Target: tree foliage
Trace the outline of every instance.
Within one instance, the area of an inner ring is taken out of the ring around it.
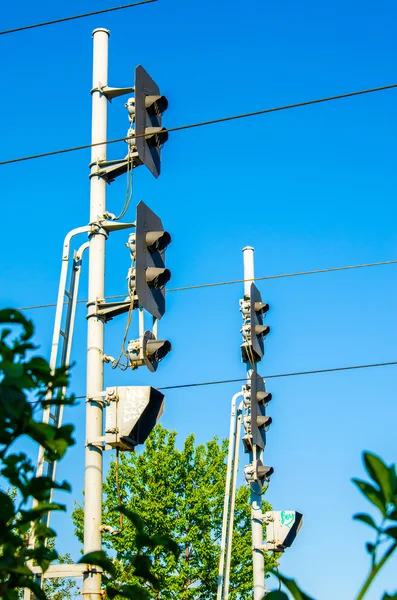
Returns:
[[[52,562],[71,562],[70,556],[59,556],[55,548],[56,534],[54,530],[46,526],[43,519],[49,511],[66,510],[65,506],[55,502],[49,502],[52,489],[71,491],[68,482],[56,483],[46,476],[35,477],[36,467],[26,453],[17,450],[18,443],[25,437],[44,447],[46,461],[59,461],[74,442],[72,424],[57,428],[50,424],[43,423],[38,410],[50,404],[73,404],[75,399],[63,397],[61,390],[68,385],[68,368],[61,368],[52,372],[47,361],[39,356],[30,356],[35,347],[32,342],[34,330],[33,324],[18,311],[11,309],[0,310],[0,472],[6,489],[0,489],[0,597],[9,600],[19,600],[24,587],[29,588],[39,600],[68,598],[76,594],[74,582],[63,580],[45,580],[41,588],[29,565],[39,566],[44,573]],[[148,600],[148,587],[158,589],[158,581],[152,570],[152,564],[148,551],[154,548],[159,554],[178,553],[178,547],[167,537],[157,538],[145,535],[145,524],[138,515],[125,511],[126,517],[133,523],[140,536],[137,540],[135,555],[130,555],[127,563],[136,580],[134,585],[119,584],[116,571],[112,562],[103,551],[94,552],[82,557],[81,562],[102,566],[110,575],[106,581],[106,594],[110,599],[116,596],[138,600]],[[34,547],[29,544],[29,532],[32,527],[34,532],[35,542]]]
[[[107,534],[105,546],[116,553],[115,565],[118,579],[127,583],[134,583],[135,579],[128,567],[129,559],[141,539],[141,532],[130,522],[121,522],[113,507],[118,504],[118,487],[122,506],[140,515],[144,521],[149,535],[161,539],[165,536],[170,536],[179,544],[180,556],[161,554],[161,548],[153,548],[151,552],[154,573],[158,579],[160,592],[150,590],[150,598],[172,599],[179,598],[186,600],[200,597],[200,600],[213,599],[216,595],[226,468],[225,460],[227,451],[226,441],[221,446],[215,438],[204,445],[195,446],[195,437],[189,434],[181,451],[176,448],[176,434],[158,425],[148,439],[142,452],[122,454],[118,470],[115,460],[111,463],[110,470],[104,486],[104,502],[103,523],[119,533]],[[251,526],[249,500],[249,490],[242,486],[237,493],[230,589],[230,599],[235,600],[249,597],[252,592]],[[81,506],[75,509],[73,516],[77,534],[82,540],[82,524],[83,510]],[[272,557],[267,557],[266,569],[273,567]],[[264,510],[271,509],[266,503]]]
[[[51,510],[66,510],[63,504],[49,502],[51,489],[71,490],[67,482],[57,483],[45,476],[36,478],[34,465],[29,457],[16,449],[16,442],[24,435],[44,447],[46,460],[61,460],[69,446],[74,445],[72,425],[66,425],[58,429],[35,418],[35,408],[46,406],[46,394],[66,386],[68,378],[66,369],[60,369],[51,374],[48,362],[38,356],[29,357],[30,352],[36,348],[31,341],[34,331],[33,324],[17,311],[10,309],[0,310],[0,325],[2,329],[0,335],[0,472],[7,487],[14,488],[12,495],[5,490],[0,490],[0,597],[10,600],[17,600],[21,588],[29,587],[38,598],[45,600],[45,594],[37,583],[27,563],[32,560],[45,571],[58,556],[56,550],[45,543],[47,538],[55,536],[55,532],[44,524],[42,518]],[[33,548],[28,545],[28,532],[32,524],[37,544]],[[72,404],[74,400],[59,396],[53,401],[64,404]],[[31,509],[32,498],[37,504]]]

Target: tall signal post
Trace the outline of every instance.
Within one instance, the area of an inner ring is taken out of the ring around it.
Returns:
[[[262,549],[258,549],[263,545],[263,526],[261,518],[262,514],[262,503],[261,488],[259,484],[253,485],[251,482],[250,489],[251,517],[252,523],[252,536],[253,568],[254,590],[254,600],[261,600],[265,594],[266,590],[264,583],[265,579],[264,562],[264,553]],[[251,294],[251,285],[254,278],[254,248],[247,246],[243,250],[244,284],[244,298],[250,298]],[[258,459],[263,459],[263,453],[253,442],[252,450],[249,454],[250,463],[254,466]],[[250,385],[252,372],[256,372],[257,363],[255,362],[247,362],[247,385]],[[256,400],[251,397],[251,405]],[[251,328],[253,327],[253,323],[251,323]]]
[[[246,246],[243,250],[244,278],[244,298],[240,302],[240,307],[243,317],[243,326],[242,360],[247,364],[247,382],[243,389],[244,395],[244,404],[248,414],[243,420],[246,433],[243,439],[245,451],[249,453],[250,463],[245,468],[245,475],[250,488],[252,531],[252,548],[254,591],[254,600],[261,600],[266,592],[265,584],[263,534],[262,495],[262,487],[273,472],[273,468],[263,465],[263,453],[266,443],[266,431],[271,422],[271,418],[266,416],[266,405],[271,399],[271,394],[266,392],[264,380],[257,374],[257,364],[264,356],[264,339],[271,329],[263,321],[263,316],[269,309],[268,304],[262,302],[260,293],[253,282],[254,278],[254,249]]]
[[[108,100],[101,89],[108,84],[108,47],[109,31],[105,29],[96,29],[93,33],[93,76],[92,103],[92,144],[104,143],[92,147],[91,158],[90,191],[90,223],[97,224],[90,236],[89,247],[87,356],[85,479],[84,488],[85,493],[84,536],[84,553],[101,550],[102,488],[103,450],[102,443],[95,443],[103,434],[103,403],[104,377],[103,373],[104,333],[105,320],[97,315],[97,300],[104,298],[105,272],[105,245],[107,233],[100,225],[100,219],[105,220],[106,206],[106,180],[98,173],[98,164],[106,161],[107,119]],[[86,600],[102,600],[101,587],[101,574],[96,572],[89,572],[84,575],[83,593]]]

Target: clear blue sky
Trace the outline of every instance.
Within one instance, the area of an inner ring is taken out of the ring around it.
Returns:
[[[142,62],[170,100],[164,123],[173,126],[396,82],[395,2],[391,0],[315,2],[261,2],[161,0],[147,6],[0,38],[2,69],[0,160],[90,142],[92,29],[103,26],[111,30],[109,84],[115,86],[132,86],[134,66]],[[255,246],[256,276],[396,259],[396,176],[397,90],[351,99],[172,134],[163,151],[163,173],[157,181],[142,167],[135,172],[133,205],[142,199],[161,215],[174,240],[168,254],[173,287],[242,277],[242,246]],[[389,462],[397,459],[395,437],[397,414],[396,367],[352,372],[269,380],[267,387],[274,399],[268,410],[273,419],[266,450],[266,462],[276,468],[267,497],[275,508],[296,509],[305,514],[305,524],[293,548],[283,557],[281,568],[319,600],[351,600],[368,570],[368,558],[363,547],[371,532],[351,519],[351,514],[368,508],[349,478],[363,475],[361,453],[364,448],[380,453]],[[266,374],[396,360],[396,265],[370,269],[260,282],[261,295],[272,307],[267,319],[272,328],[260,373]],[[63,236],[71,229],[87,223],[89,202],[88,150],[1,168],[3,223],[1,239],[1,305],[19,306],[56,301]],[[173,352],[154,375],[143,369],[124,373],[106,372],[106,383],[164,385],[245,376],[239,357],[241,319],[238,306],[242,285],[168,294],[168,309],[159,331],[173,342]],[[230,398],[239,388],[237,384],[168,392],[162,424],[179,432],[181,441],[192,430],[200,442],[228,435]],[[67,4],[20,2],[2,8],[2,29],[110,6],[108,1],[71,0]],[[69,500],[80,499],[83,482],[84,403],[65,416],[76,424],[78,444],[59,467],[59,476],[73,481],[73,494]],[[124,293],[128,258],[125,233],[115,233],[108,242],[106,294]],[[86,308],[81,304],[77,314],[72,389],[78,396],[85,391]],[[52,308],[28,312],[37,324],[37,340],[45,357],[49,355],[54,313]],[[123,137],[128,126],[123,99],[113,101],[109,111],[109,137]],[[117,355],[126,321],[124,316],[106,326],[106,353]],[[53,519],[59,531],[61,549],[79,555],[68,517]],[[373,600],[396,587],[394,559],[368,597]],[[124,201],[125,179],[110,186],[107,209],[117,214]],[[109,148],[109,158],[123,156],[123,144]],[[80,297],[86,297],[86,267]]]

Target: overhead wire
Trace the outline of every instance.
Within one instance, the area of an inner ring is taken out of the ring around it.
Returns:
[[[263,375],[259,375],[255,379],[272,379],[311,375],[332,373],[348,371],[378,368],[397,365],[397,361],[389,361],[385,362],[373,363],[357,365],[351,365],[340,367],[334,367],[330,368],[300,371]],[[156,388],[161,391],[181,389],[186,389],[196,387],[202,387],[216,385],[245,382],[248,380],[246,376],[242,378],[235,378],[219,380],[214,380],[182,384],[163,386]],[[75,399],[82,399],[86,398],[86,395],[75,396]]]
[[[304,371],[300,371],[285,373],[265,375],[256,377],[255,379],[271,379],[320,374],[372,368],[391,366],[397,365],[397,361],[390,361],[386,362],[358,365],[353,365],[341,367],[336,367],[325,369],[321,369]],[[182,384],[158,387],[159,390],[168,390],[217,385],[231,383],[246,382],[247,377],[242,378],[219,380]]]
[[[217,124],[230,121],[262,115],[286,110],[323,103],[346,98],[382,91],[393,89],[397,87],[397,83],[387,85],[326,97],[285,105],[230,116],[173,127],[167,129],[168,133]],[[107,145],[127,141],[125,135],[124,137],[72,147],[31,155],[0,161],[0,166],[48,157],[77,151],[91,148],[97,146],[107,144]],[[147,132],[135,135],[135,139],[150,137],[153,133]]]
[[[308,271],[304,271],[264,276],[251,279],[241,279],[194,285],[182,287],[166,289],[167,293],[207,288],[244,283],[246,281],[260,281],[285,278],[302,276],[348,270],[365,268],[396,264],[397,264],[397,259],[393,259],[388,261],[382,261],[370,263],[364,263],[356,265],[348,265],[340,267],[333,267]],[[56,307],[56,303],[49,303],[47,304],[33,305],[16,308],[16,310],[23,311],[36,309]],[[106,300],[111,300],[125,298],[126,294],[122,294],[106,296]],[[76,301],[79,303],[86,303],[87,299],[83,299]]]
[[[157,1],[158,0],[141,0],[136,2],[114,7],[111,7],[90,12],[61,18],[49,21],[42,22],[19,27],[6,30],[0,31],[0,35],[5,35],[33,29],[46,26],[50,26],[61,23],[106,13],[123,10],[129,8],[150,3]]]

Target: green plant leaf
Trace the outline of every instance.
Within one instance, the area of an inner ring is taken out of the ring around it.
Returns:
[[[395,539],[397,542],[397,527],[393,526],[395,527],[390,527],[385,530],[384,529],[384,534]]]
[[[367,524],[371,527],[378,531],[379,529],[378,527],[371,516],[367,514],[361,513],[360,513],[353,516],[353,519],[360,521]]]
[[[389,595],[386,591],[382,598],[382,600],[397,600],[397,593],[393,594],[394,595]]]
[[[289,579],[278,572],[278,571],[274,570],[272,572],[283,584],[292,595],[295,600],[314,600],[306,594],[299,588],[297,584],[293,579]]]
[[[152,563],[149,557],[145,555],[136,555],[133,562],[134,566],[135,575],[139,577],[145,581],[149,582],[158,590],[158,579],[152,571]]]
[[[373,554],[373,553],[375,549],[375,544],[371,543],[367,542],[369,543],[366,543],[366,549],[369,554]]]
[[[21,335],[21,339],[26,340],[33,336],[34,331],[34,327],[32,321],[26,319],[22,313],[14,309],[2,309],[0,312],[0,323],[17,324],[22,325],[24,329],[24,333]]]
[[[110,585],[108,585],[106,589],[106,593],[110,600],[112,600],[117,596],[123,597],[132,600],[149,600],[150,596],[148,592],[137,585],[123,585],[117,588]]]
[[[14,516],[14,504],[11,498],[5,493],[0,491],[0,514],[3,522],[5,523]]]
[[[87,564],[100,567],[114,577],[116,577],[116,570],[113,563],[106,554],[103,550],[99,550],[85,554],[77,563],[87,563]]]
[[[70,485],[65,481],[60,484],[54,481],[49,477],[44,476],[31,479],[25,489],[25,493],[33,497],[38,500],[46,500],[50,498],[50,489],[56,489],[60,490],[71,491]]]
[[[288,595],[281,591],[277,590],[278,591],[272,591],[265,595],[266,599],[267,600],[289,600],[288,597]]]
[[[386,516],[387,511],[385,499],[380,491],[370,484],[361,480],[357,479],[352,479],[353,482],[367,498],[370,502],[378,508],[383,516]]]
[[[363,455],[366,469],[371,478],[377,483],[382,492],[387,503],[392,502],[394,496],[391,475],[390,469],[379,456],[365,451]]]
[[[41,503],[33,508],[27,511],[20,510],[21,518],[19,523],[24,523],[34,521],[37,519],[39,519],[50,511],[66,511],[66,506],[56,503]]]
[[[138,532],[143,533],[144,531],[144,522],[140,516],[136,513],[127,509],[127,508],[123,506],[119,506],[114,508],[128,518],[130,522],[134,525]]]

